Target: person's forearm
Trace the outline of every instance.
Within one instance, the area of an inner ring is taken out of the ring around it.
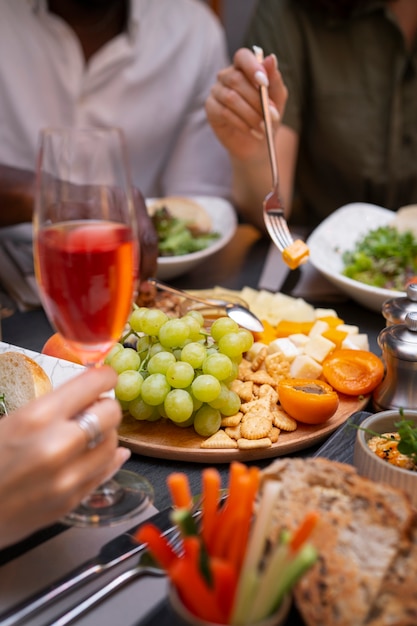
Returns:
[[[0,165],[0,226],[6,226],[32,220],[34,176],[33,172],[3,165]]]

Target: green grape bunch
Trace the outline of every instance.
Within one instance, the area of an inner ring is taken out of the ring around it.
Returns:
[[[231,388],[231,383],[238,377],[238,367],[244,353],[250,349],[254,340],[251,332],[242,328],[229,317],[221,317],[215,320],[209,329],[205,329],[203,316],[193,309],[180,318],[172,318],[157,308],[135,307],[129,320],[125,335],[112,349],[107,356],[105,362],[115,369],[118,375],[115,394],[123,409],[135,419],[153,421],[168,419],[181,428],[192,426],[200,436],[209,437],[220,429],[222,416],[231,416],[240,410],[240,397]]]

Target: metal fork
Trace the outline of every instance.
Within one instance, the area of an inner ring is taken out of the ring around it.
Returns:
[[[279,187],[278,172],[272,128],[271,116],[269,108],[268,88],[262,84],[260,88],[261,104],[265,126],[265,130],[272,176],[272,191],[266,195],[263,204],[263,212],[264,222],[268,232],[273,242],[281,252],[290,246],[294,241],[292,237],[285,217],[281,199],[279,193]],[[263,49],[258,46],[253,46],[253,50],[256,58],[259,62],[263,62],[264,57]]]
[[[166,571],[152,560],[148,552],[146,550],[141,556],[138,563],[133,567],[122,573],[103,587],[61,615],[53,621],[49,622],[47,626],[64,626],[71,623],[89,611],[94,607],[130,582],[146,576],[161,577],[166,575]],[[180,531],[176,530],[171,536],[170,543],[175,550],[182,546],[182,539]]]

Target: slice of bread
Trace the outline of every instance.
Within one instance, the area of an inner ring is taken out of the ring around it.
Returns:
[[[417,515],[416,515],[410,539],[406,539],[401,543],[399,551],[395,560],[384,579],[378,596],[368,615],[366,626],[416,626],[417,621]]]
[[[6,408],[9,413],[23,406],[32,400],[52,390],[52,384],[48,376],[41,366],[35,361],[24,354],[19,352],[7,351],[0,354],[0,393],[4,395]]]
[[[320,521],[311,538],[319,553],[319,559],[312,569],[301,579],[295,590],[295,600],[306,626],[364,626],[368,613],[378,597],[384,578],[395,560],[403,540],[408,536],[414,514],[408,497],[400,491],[383,484],[373,482],[358,475],[353,467],[321,458],[301,459],[278,459],[263,471],[263,478],[270,477],[280,482],[282,487],[279,499],[274,510],[272,541],[276,541],[283,529],[294,529],[308,511],[317,509],[321,514]]]

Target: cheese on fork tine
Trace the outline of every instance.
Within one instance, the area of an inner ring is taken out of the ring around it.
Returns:
[[[286,247],[282,253],[282,257],[284,261],[290,269],[294,270],[307,261],[309,256],[309,249],[305,242],[300,239],[298,239]]]

